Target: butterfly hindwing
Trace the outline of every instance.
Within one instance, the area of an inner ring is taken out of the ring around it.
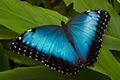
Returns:
[[[79,55],[82,59],[83,62],[85,66],[93,66],[97,58],[100,51],[100,50],[102,43],[102,36],[106,27],[106,26],[108,23],[110,19],[110,16],[108,12],[107,11],[99,10],[91,10],[84,12],[80,14],[71,20],[68,24],[69,30],[71,34],[73,39],[74,39],[74,44]]]
[[[79,68],[77,56],[74,49],[73,48],[66,37],[65,33],[57,27],[55,26],[42,26],[44,27],[40,27],[33,29],[29,30],[23,34],[22,34],[14,40],[11,44],[11,49],[19,54],[25,55],[33,59],[41,61],[44,65],[48,66],[52,69],[56,69],[58,71],[62,71],[60,72],[72,74],[76,72]]]

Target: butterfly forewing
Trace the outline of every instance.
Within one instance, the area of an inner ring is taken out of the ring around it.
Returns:
[[[100,49],[102,45],[102,36],[105,30],[106,26],[108,23],[110,19],[110,16],[108,12],[107,11],[99,10],[91,10],[84,12],[80,14],[74,18],[68,23],[69,29],[70,32],[74,40],[74,44],[79,55],[83,62],[85,66],[93,66],[97,58],[100,51]]]

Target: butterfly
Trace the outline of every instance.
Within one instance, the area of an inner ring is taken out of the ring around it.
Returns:
[[[62,20],[61,25],[62,26],[54,25],[45,25],[30,29],[21,34],[12,41],[10,47],[12,51],[22,55],[27,56],[32,59],[40,61],[41,63],[50,68],[66,74],[75,74],[84,66],[94,66],[101,48],[102,44],[102,37],[106,27],[107,27],[107,25],[110,20],[110,16],[108,12],[103,10],[89,10],[84,12],[83,12],[69,21],[69,22],[65,24]]]

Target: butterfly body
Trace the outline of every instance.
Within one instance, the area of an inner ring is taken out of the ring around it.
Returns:
[[[28,56],[28,57],[39,61],[45,65],[51,68],[63,73],[70,74],[74,74],[82,68],[82,66],[94,66],[94,64],[100,51],[100,50],[102,43],[102,36],[103,34],[110,17],[109,13],[105,11],[99,10],[90,10],[92,11],[87,11],[82,13],[75,17],[66,24],[63,23],[65,22],[61,22],[61,26],[51,25],[43,26],[31,29],[25,32],[12,41],[11,46],[12,51],[22,55]]]

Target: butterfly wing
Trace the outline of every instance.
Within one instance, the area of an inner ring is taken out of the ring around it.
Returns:
[[[96,61],[98,55],[100,51],[100,49],[102,45],[102,36],[106,27],[106,26],[108,23],[110,19],[110,16],[108,12],[100,10],[90,10],[85,12],[84,12],[80,14],[74,18],[68,23],[69,31],[71,34],[74,41],[74,44],[79,55],[82,60],[82,62],[83,62],[85,66],[93,66],[95,61]]]
[[[11,44],[11,47],[12,51],[16,52],[16,53],[24,55],[29,57],[30,58],[41,61],[41,63],[42,63],[47,66],[51,68],[52,69],[56,69],[57,71],[61,71],[62,73],[66,73],[67,75],[67,73],[71,74],[75,73],[79,69],[77,56],[75,51],[71,45],[66,37],[65,33],[59,28],[55,26],[42,26],[44,27],[40,27],[33,29],[29,30],[23,34],[22,34],[15,39]]]

